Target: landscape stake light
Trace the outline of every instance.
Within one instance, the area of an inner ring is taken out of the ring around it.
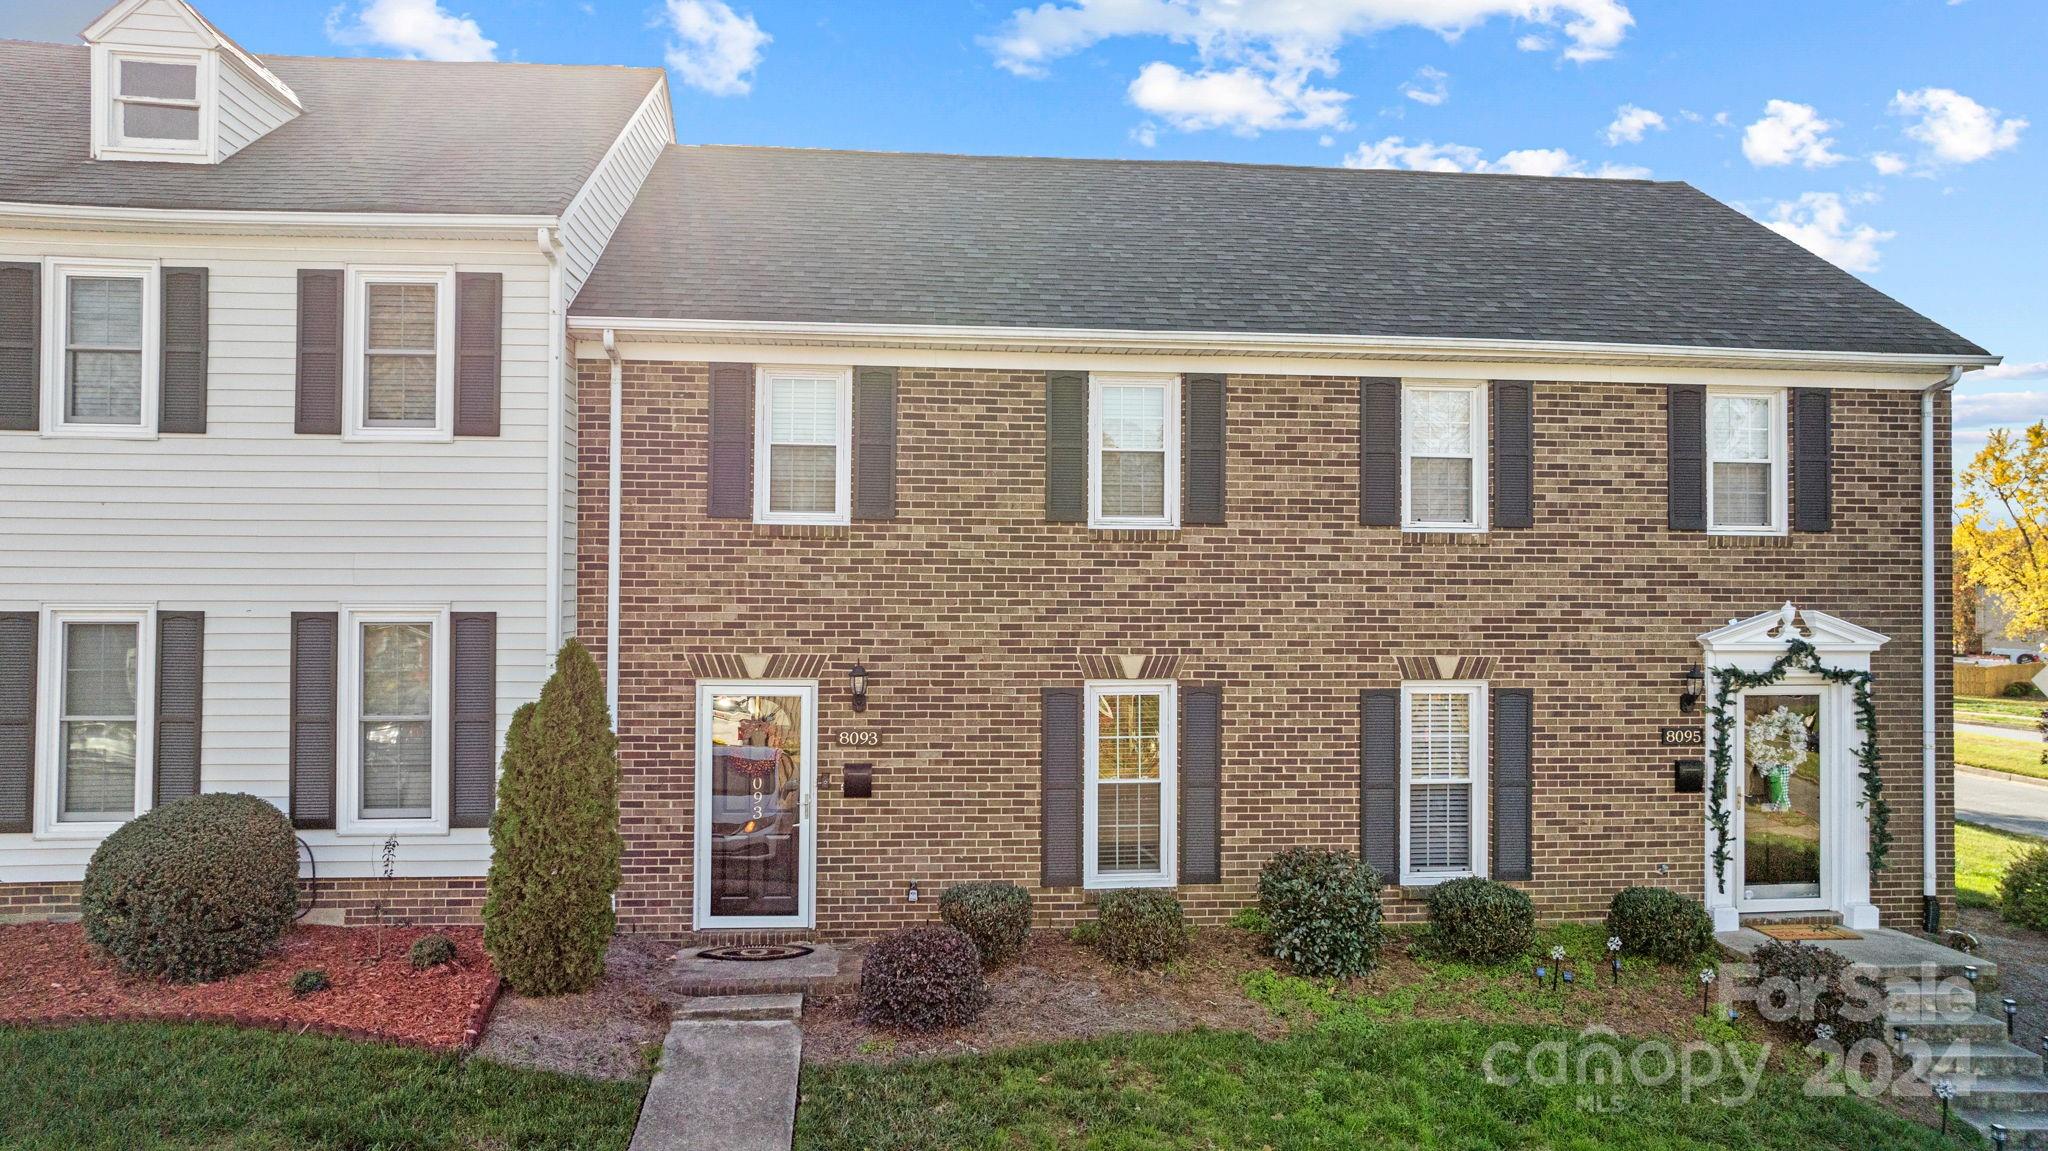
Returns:
[[[1560,945],[1554,945],[1548,953],[1552,964],[1551,973],[1552,990],[1557,989],[1561,979],[1568,981],[1571,976],[1563,971],[1563,966],[1567,958],[1566,949]]]
[[[1974,965],[1965,965],[1963,969],[1964,976],[1973,987],[1977,982],[1979,978],[1979,968]]]
[[[1956,1093],[1955,1084],[1949,1078],[1942,1078],[1936,1082],[1933,1089],[1936,1096],[1941,1101],[1942,1115],[1941,1133],[1946,1137],[1949,1122],[1950,1104]]]
[[[1701,969],[1698,977],[1702,990],[1702,1014],[1710,1014],[1710,1004],[1709,997],[1711,988],[1716,976],[1715,968],[1710,967]]]
[[[2014,1037],[2018,1007],[2017,1001],[2013,998],[2003,998],[2002,1003],[2006,1021],[2009,1041]]]
[[[1995,1147],[2002,1151],[2007,1146],[2008,1133],[2007,1128],[2003,1125],[1993,1123],[1990,1127],[1991,1136]]]
[[[1621,952],[1622,942],[1618,936],[1610,936],[1607,941],[1607,947],[1614,986],[1618,987],[1622,968]]]

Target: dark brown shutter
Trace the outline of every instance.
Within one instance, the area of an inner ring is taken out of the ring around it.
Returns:
[[[888,520],[896,517],[896,456],[898,388],[896,368],[864,367],[855,369],[854,412],[855,439],[853,469],[854,482],[853,517],[862,520]]]
[[[161,269],[162,314],[159,427],[161,433],[201,434],[207,431],[209,331],[209,273],[207,268],[166,268]]]
[[[451,616],[450,657],[451,737],[451,826],[459,828],[489,827],[495,807],[496,756],[495,752],[496,648],[496,613],[459,611]]]
[[[297,381],[295,431],[300,434],[338,435],[342,430],[343,271],[302,269],[298,272]]]
[[[38,616],[32,612],[0,613],[0,833],[30,833],[33,829],[33,789],[34,783]]]
[[[338,686],[338,613],[293,612],[291,618],[290,757],[289,802],[291,820],[297,828],[334,828],[336,815],[336,777]]]
[[[1825,389],[1801,388],[1791,390],[1793,418],[1794,529],[1803,532],[1825,532],[1831,529],[1831,393]]]
[[[1705,387],[1698,385],[1672,385],[1667,390],[1668,509],[1670,529],[1674,531],[1705,531],[1707,524],[1707,511],[1705,503],[1706,469]]]
[[[1180,691],[1181,723],[1179,734],[1179,837],[1180,841],[1179,882],[1183,884],[1215,884],[1221,882],[1220,768],[1220,687],[1186,687]]]
[[[1053,372],[1046,379],[1046,519],[1051,522],[1088,522],[1088,418],[1089,386],[1086,372]]]
[[[1359,463],[1360,523],[1369,526],[1400,526],[1401,522],[1401,387],[1398,378],[1360,378],[1359,383]]]
[[[1493,484],[1494,514],[1491,527],[1505,529],[1529,528],[1533,522],[1533,383],[1526,381],[1494,381],[1491,386],[1494,427],[1493,450]]]
[[[455,390],[454,435],[490,437],[500,435],[502,343],[503,274],[459,272],[456,276]]]
[[[1532,878],[1532,807],[1533,693],[1526,689],[1504,689],[1493,692],[1494,755],[1492,801],[1493,845],[1492,878],[1503,880],[1527,880]]]
[[[709,405],[709,517],[747,520],[753,518],[753,498],[755,393],[754,368],[748,364],[719,363],[711,365]]]
[[[201,746],[203,711],[204,612],[158,612],[155,755],[154,766],[155,803],[159,805],[198,794],[201,786]]]
[[[1078,886],[1082,883],[1081,834],[1082,800],[1082,691],[1077,688],[1045,688],[1041,694],[1041,884],[1048,887]]]
[[[1182,520],[1184,524],[1223,524],[1226,519],[1226,458],[1227,454],[1226,387],[1225,377],[1219,374],[1184,376],[1183,397],[1184,410],[1183,479],[1184,490]]]
[[[1389,884],[1398,883],[1400,851],[1400,689],[1369,689],[1360,693],[1360,792],[1361,810],[1360,855]]]
[[[0,263],[0,430],[38,430],[41,372],[39,337],[41,322],[40,293],[40,267],[33,263]]]

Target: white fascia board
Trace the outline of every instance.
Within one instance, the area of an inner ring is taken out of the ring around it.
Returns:
[[[379,235],[530,240],[537,228],[556,226],[559,217],[544,214],[522,215],[292,211],[209,209],[169,209],[0,202],[0,227],[121,231],[301,235]]]

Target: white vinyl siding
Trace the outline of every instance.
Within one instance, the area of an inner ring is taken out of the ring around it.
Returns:
[[[843,524],[850,523],[851,451],[851,369],[768,368],[758,371],[755,458],[755,518],[758,523]]]
[[[1487,495],[1487,417],[1485,384],[1404,383],[1402,391],[1403,528],[1421,531],[1481,531],[1486,527]]]
[[[1485,874],[1488,698],[1483,684],[1421,681],[1403,684],[1401,760],[1402,805],[1401,884],[1426,884],[1452,878]]]
[[[1177,692],[1174,683],[1106,681],[1087,684],[1085,691],[1083,837],[1084,885],[1089,888],[1172,886],[1176,880]]]
[[[1784,531],[1786,515],[1786,464],[1787,450],[1786,401],[1784,391],[1732,390],[1711,389],[1707,392],[1706,435],[1707,440],[1709,531],[1737,534],[1776,534]]]
[[[160,360],[159,272],[154,261],[55,258],[45,261],[45,330],[51,336],[44,360],[45,431],[56,434],[137,438],[155,436]]]
[[[665,79],[655,85],[561,217],[560,233],[566,299],[574,299],[665,148],[675,142],[668,88]]]
[[[1094,528],[1175,528],[1179,523],[1180,390],[1178,377],[1094,373],[1089,380],[1089,523]]]
[[[344,314],[348,354],[344,377],[347,433],[350,439],[452,440],[454,272],[446,268],[351,267],[347,276],[349,289]]]

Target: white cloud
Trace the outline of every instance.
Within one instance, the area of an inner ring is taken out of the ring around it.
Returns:
[[[336,7],[327,16],[326,33],[334,43],[390,49],[406,58],[446,61],[486,61],[495,59],[496,43],[484,36],[478,23],[467,15],[451,15],[435,0],[370,0],[349,17],[347,4]]]
[[[762,60],[762,49],[773,37],[760,29],[751,15],[738,14],[724,0],[666,0],[666,24],[674,35],[666,48],[666,64],[686,84],[715,95],[744,95],[751,90],[751,74]]]
[[[1958,391],[1953,400],[1953,419],[1958,427],[2013,423],[2031,423],[2048,418],[2048,391],[2029,390],[1969,394]],[[1986,379],[1995,368],[1979,373],[1973,373],[1965,378],[1973,382]],[[2024,366],[2048,371],[2048,365],[2032,364]]]
[[[1907,136],[1926,146],[1931,162],[1959,164],[1972,163],[2017,146],[2028,121],[2019,117],[2001,118],[1999,112],[1951,89],[1930,87],[1911,92],[1899,91],[1889,106],[1892,114],[1915,119],[1905,130]]]
[[[1807,192],[1794,201],[1777,203],[1770,219],[1763,221],[1767,227],[1846,270],[1854,272],[1875,271],[1880,263],[1879,245],[1895,237],[1895,233],[1879,230],[1869,225],[1852,223],[1848,216],[1848,206],[1837,193]]]
[[[2017,380],[2048,379],[2048,361],[2034,361],[2030,362],[2006,363],[1993,366],[1971,374],[1969,380],[1980,381],[2013,379]]]
[[[1876,152],[1870,157],[1871,163],[1880,175],[1892,176],[1904,173],[1910,166],[1905,158],[1894,153],[1884,152]]]
[[[1846,157],[1830,150],[1835,142],[1825,134],[1836,125],[1818,116],[1813,106],[1774,99],[1767,102],[1764,117],[1745,128],[1742,146],[1745,156],[1756,166],[1779,166],[1798,163],[1809,169],[1842,162]]]
[[[1548,51],[1552,46],[1551,42],[1547,37],[1533,33],[1524,35],[1518,38],[1515,45],[1518,50],[1525,52],[1541,52]]]
[[[1154,123],[1147,121],[1131,129],[1128,137],[1134,142],[1145,148],[1152,148],[1156,146],[1157,140],[1157,127]]]
[[[1668,127],[1663,116],[1657,112],[1630,104],[1624,104],[1617,109],[1616,116],[1606,130],[1606,140],[1611,147],[1625,142],[1632,143],[1640,142],[1648,130],[1653,129],[1661,131]]]
[[[1358,169],[1400,169],[1437,172],[1480,172],[1555,177],[1648,178],[1649,169],[1608,163],[1589,170],[1584,162],[1563,149],[1515,149],[1489,161],[1478,147],[1422,141],[1411,143],[1399,136],[1388,136],[1376,142],[1362,143],[1343,159],[1344,167]]]
[[[1274,76],[1246,67],[1188,73],[1164,61],[1147,64],[1127,88],[1132,104],[1184,132],[1223,128],[1245,136],[1271,129],[1340,129],[1347,126],[1343,107],[1350,97],[1344,92],[1308,85],[1305,76]]]
[[[1405,84],[1401,90],[1404,97],[1428,106],[1440,106],[1448,100],[1448,74],[1433,67],[1426,66],[1418,70],[1414,79]]]

